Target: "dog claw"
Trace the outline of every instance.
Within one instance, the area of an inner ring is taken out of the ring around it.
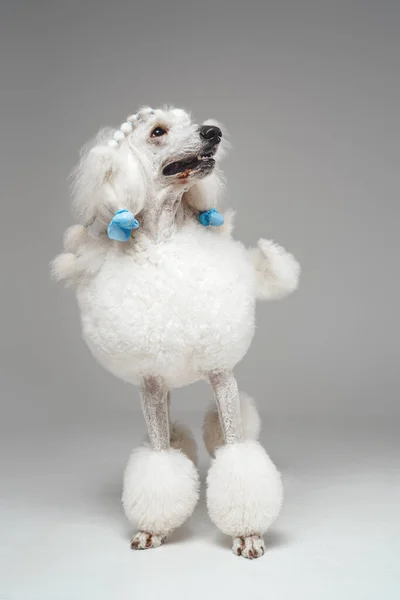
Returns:
[[[262,537],[257,535],[252,535],[250,536],[239,536],[234,538],[233,545],[232,549],[235,554],[251,560],[263,556],[265,549],[265,545],[264,541]]]
[[[141,550],[159,547],[163,544],[166,538],[161,536],[141,531],[140,530],[132,539],[130,545],[131,549],[137,550]]]

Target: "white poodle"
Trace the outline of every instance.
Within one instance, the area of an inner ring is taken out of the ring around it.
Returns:
[[[259,240],[258,247],[249,250],[232,238],[232,213],[225,213],[225,219],[215,208],[224,185],[217,164],[223,145],[221,129],[212,121],[197,126],[184,110],[169,108],[155,110],[146,107],[115,130],[102,131],[82,155],[74,178],[74,209],[78,223],[65,231],[64,250],[52,263],[53,275],[74,286],[80,310],[83,336],[93,355],[107,370],[121,379],[140,386],[141,400],[150,442],[132,452],[124,476],[123,506],[128,517],[140,530],[133,538],[130,547],[142,549],[158,546],[192,514],[198,500],[199,479],[196,467],[196,446],[188,430],[169,421],[169,390],[203,379],[209,380],[218,407],[209,410],[204,423],[204,439],[208,450],[214,457],[207,478],[207,501],[210,518],[221,531],[234,538],[233,549],[236,554],[255,559],[264,553],[263,535],[277,517],[282,503],[282,484],[278,471],[258,441],[260,422],[253,400],[239,392],[232,368],[245,356],[254,334],[255,300],[282,298],[297,288],[300,268],[293,256],[271,241]]]

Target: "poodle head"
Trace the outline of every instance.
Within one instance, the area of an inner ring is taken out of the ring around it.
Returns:
[[[224,145],[221,127],[214,121],[207,121],[200,125],[193,122],[189,114],[183,110],[174,108],[157,109],[143,108],[136,115],[132,115],[118,130],[106,129],[99,132],[94,141],[82,150],[81,159],[73,174],[74,209],[77,219],[85,225],[97,218],[106,224],[116,211],[124,208],[136,215],[146,210],[148,203],[153,201],[159,191],[167,187],[175,187],[177,191],[182,190],[184,202],[193,209],[201,211],[216,206],[223,187],[222,175],[217,164],[223,152]]]

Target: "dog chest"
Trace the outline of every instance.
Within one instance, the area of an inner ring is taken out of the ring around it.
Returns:
[[[163,362],[183,360],[189,356],[200,364],[206,355],[208,360],[213,356],[236,355],[236,348],[247,347],[252,336],[254,324],[254,274],[246,251],[241,244],[206,231],[206,235],[179,235],[164,244],[151,245],[139,253],[109,253],[101,270],[94,278],[79,289],[78,298],[81,310],[84,335],[88,342],[113,358],[130,355],[138,360]]]

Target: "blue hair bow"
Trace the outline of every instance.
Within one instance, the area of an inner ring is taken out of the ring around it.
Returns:
[[[199,219],[200,223],[204,226],[216,226],[218,227],[224,225],[224,219],[223,215],[218,212],[215,208],[199,213]]]
[[[122,209],[117,211],[108,226],[107,231],[108,236],[110,239],[122,242],[126,242],[131,237],[131,231],[137,229],[140,225],[138,221],[131,212],[126,209]],[[199,221],[204,226],[214,226],[218,227],[224,225],[224,217],[215,208],[199,213]]]
[[[131,231],[139,227],[139,223],[132,213],[126,209],[122,209],[116,212],[108,227],[107,232],[109,238],[113,240],[124,242],[128,240],[131,235]]]

